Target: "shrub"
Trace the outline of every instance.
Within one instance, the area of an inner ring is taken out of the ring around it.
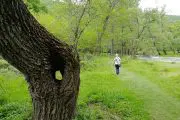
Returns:
[[[8,103],[10,104],[5,104],[0,107],[0,119],[3,120],[26,120],[30,119],[31,114],[30,110],[31,111],[30,107],[31,108],[28,104],[24,104],[24,105],[20,103]]]

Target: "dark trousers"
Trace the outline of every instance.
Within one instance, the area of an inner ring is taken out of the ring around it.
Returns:
[[[115,65],[116,72],[117,76],[120,72],[120,65]]]

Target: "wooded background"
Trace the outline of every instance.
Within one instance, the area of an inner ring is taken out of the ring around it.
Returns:
[[[81,52],[100,53],[110,53],[112,54],[117,52],[123,55],[165,55],[169,54],[174,55],[180,53],[180,16],[170,16],[166,15],[165,11],[165,7],[158,9],[147,9],[143,10],[137,6],[141,0],[97,0],[83,0],[79,1],[75,0],[74,1],[70,0],[28,0],[24,2],[26,2],[29,8],[34,15],[48,30],[54,34],[59,38],[67,42],[72,45],[76,48]]]

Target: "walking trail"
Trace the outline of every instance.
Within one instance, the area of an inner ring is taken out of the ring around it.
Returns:
[[[145,109],[149,113],[152,120],[180,120],[180,101],[166,93],[166,92],[159,88],[159,86],[154,83],[150,80],[144,76],[142,76],[126,69],[124,68],[123,67],[121,73],[119,76],[120,80],[122,80],[128,88],[132,90],[138,97],[144,101]]]

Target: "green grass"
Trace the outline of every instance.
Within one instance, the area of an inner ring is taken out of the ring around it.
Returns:
[[[177,64],[155,62],[147,62],[136,60],[131,60],[126,64],[124,65],[125,69],[123,75],[122,75],[124,80],[126,80],[126,82],[130,89],[131,89],[137,92],[135,93],[140,96],[143,100],[145,104],[144,104],[147,110],[151,117],[152,118],[156,120],[179,120],[180,118],[180,113],[177,111],[180,111],[180,101],[179,97],[180,89],[178,88],[179,84],[179,71],[178,67],[180,64],[175,63]]]
[[[0,120],[24,120],[30,118],[31,110],[31,101],[30,96],[29,96],[26,82],[22,79],[24,79],[22,75],[14,68],[11,66],[9,66],[9,64],[3,60],[0,60],[0,67],[1,65],[0,71],[1,75],[0,73]]]
[[[81,63],[81,77],[80,94],[79,92],[77,111],[75,120],[176,120],[180,119],[180,86],[180,69],[180,64],[146,62],[138,60],[133,60],[127,57],[123,59],[121,73],[119,76],[115,75],[114,70],[113,62],[113,58],[107,56],[95,57],[89,54],[87,55],[83,55]],[[30,118],[31,112],[31,102],[26,83],[22,75],[20,74],[13,68],[8,65],[4,66],[5,62],[0,60],[1,71],[0,78],[0,120],[22,120]]]
[[[80,94],[78,104],[79,111],[80,111],[76,119],[79,120],[93,120],[97,119],[110,120],[121,120],[119,119],[126,120],[135,120],[148,119],[148,114],[143,108],[143,101],[138,98],[139,97],[134,94],[134,92],[130,90],[125,87],[123,82],[119,80],[119,77],[115,75],[113,70],[111,66],[114,65],[108,60],[110,59],[106,57],[100,59],[96,58],[93,63],[97,64],[96,65],[94,69],[82,72],[81,77],[81,83]],[[88,111],[89,112],[84,112],[84,111]]]
[[[156,62],[145,62],[137,60],[132,60],[125,66],[128,70],[132,71],[139,75],[145,76],[154,83],[156,83],[160,88],[164,90],[169,94],[170,94],[180,100],[180,67],[180,63],[174,63]]]

